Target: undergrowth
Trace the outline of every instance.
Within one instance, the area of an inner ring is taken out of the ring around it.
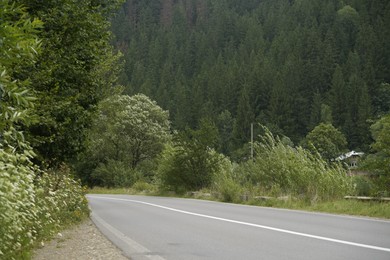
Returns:
[[[81,221],[89,216],[89,212],[88,203],[85,197],[85,190],[81,187],[79,183],[72,178],[67,167],[64,166],[55,172],[47,173],[40,172],[35,169],[35,174],[31,174],[33,171],[25,172],[21,172],[22,175],[18,175],[17,172],[11,172],[8,168],[8,174],[3,174],[0,183],[5,185],[0,186],[0,192],[2,195],[0,199],[0,259],[30,259],[32,250],[37,242],[48,240],[55,234],[68,226]],[[8,179],[17,177],[21,178],[19,183],[12,182]]]

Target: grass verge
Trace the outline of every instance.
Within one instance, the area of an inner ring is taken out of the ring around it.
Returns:
[[[360,216],[378,218],[386,219],[390,219],[390,204],[385,202],[371,201],[369,202],[365,201],[343,200],[343,199],[331,201],[310,203],[304,201],[296,200],[292,200],[282,201],[274,199],[264,201],[250,201],[244,204],[269,207],[292,209],[295,210],[302,210],[306,211],[328,213],[346,215]]]

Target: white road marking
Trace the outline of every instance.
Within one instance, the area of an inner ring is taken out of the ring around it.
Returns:
[[[321,240],[337,243],[353,246],[365,248],[382,251],[390,252],[390,248],[387,248],[369,245],[347,241],[325,237],[314,235],[298,232],[262,225],[240,221],[234,220],[218,217],[202,214],[192,212],[168,207],[156,204],[135,200],[129,199],[111,198],[107,197],[95,196],[90,197],[101,199],[114,200],[121,201],[125,201],[161,208],[167,210],[184,214],[206,218],[211,219],[232,223],[248,226],[284,233],[305,237]]]

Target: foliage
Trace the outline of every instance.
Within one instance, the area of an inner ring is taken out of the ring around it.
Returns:
[[[156,189],[155,188],[153,185],[142,180],[139,180],[133,184],[132,189],[133,189],[137,192],[152,192]]]
[[[115,35],[114,45],[124,53],[125,67],[122,79],[127,94],[143,93],[158,101],[161,106],[171,112],[171,119],[176,129],[181,130],[188,126],[194,129],[201,118],[209,116],[217,125],[226,142],[220,149],[225,155],[232,155],[234,151],[249,141],[250,122],[271,126],[274,133],[289,136],[294,143],[298,143],[317,125],[322,122],[331,123],[345,135],[350,149],[367,151],[370,141],[368,120],[387,111],[388,84],[390,80],[390,31],[389,22],[390,6],[388,1],[355,0],[335,1],[309,0],[295,1],[278,0],[270,1],[195,0],[191,1],[177,0],[144,1],[138,0],[127,0],[113,20],[112,30]],[[233,136],[230,130],[234,127]]]
[[[33,225],[37,219],[38,209],[35,208],[35,194],[33,182],[36,170],[31,162],[34,153],[29,145],[25,142],[23,133],[17,129],[21,121],[28,121],[27,112],[32,106],[32,97],[27,88],[29,82],[19,80],[13,77],[14,70],[23,63],[30,63],[39,47],[39,43],[35,34],[41,23],[37,20],[31,21],[24,9],[6,0],[0,0],[0,42],[1,46],[0,51],[0,87],[1,91],[0,102],[0,209],[0,257],[13,258],[13,253],[20,251],[24,247],[29,246],[37,235],[37,228]]]
[[[38,218],[38,210],[35,206],[36,198],[33,182],[35,173],[33,168],[29,162],[29,157],[24,154],[13,154],[1,148],[0,151],[0,236],[0,257],[11,258],[13,254],[22,250],[26,247],[30,246],[36,237],[38,232],[37,228],[34,224]]]
[[[71,177],[67,168],[63,168],[54,173],[49,174],[40,172],[35,168],[21,161],[25,160],[24,155],[8,155],[0,149],[0,182],[1,186],[0,195],[0,257],[6,259],[19,259],[32,245],[37,239],[46,239],[65,226],[80,221],[89,215],[89,210],[87,201],[85,198],[85,193],[78,182]]]
[[[85,0],[81,1],[67,0],[62,1],[50,0],[43,3],[39,0],[18,0],[17,2],[25,5],[30,15],[43,21],[44,25],[39,35],[42,43],[42,50],[35,63],[22,67],[18,73],[21,78],[30,78],[31,86],[34,90],[38,99],[33,113],[35,121],[26,130],[27,137],[37,152],[39,160],[50,167],[56,167],[64,161],[70,162],[76,158],[78,153],[84,149],[85,131],[90,125],[97,103],[107,96],[119,91],[116,87],[116,79],[119,72],[119,55],[115,55],[110,44],[109,21],[109,12],[121,2],[116,0],[105,1]]]
[[[374,98],[373,103],[376,104],[377,111],[376,111],[380,116],[384,115],[390,111],[390,84],[388,83],[382,83],[379,87],[377,91],[378,91],[378,95],[375,97]]]
[[[82,167],[88,171],[93,171],[92,178],[98,181],[95,184],[112,187],[119,185],[130,185],[136,180],[136,176],[130,176],[135,174],[136,170],[145,171],[145,175],[151,175],[148,165],[153,167],[151,160],[152,160],[162,151],[164,143],[170,139],[170,125],[168,112],[163,110],[153,101],[141,94],[130,97],[126,95],[114,96],[102,101],[99,105],[99,112],[97,117],[93,121],[91,130],[89,132],[89,141],[86,164]],[[81,176],[92,184],[88,177],[92,173],[84,172],[79,173],[86,176]],[[90,166],[91,161],[97,164]]]
[[[21,129],[21,124],[28,125],[31,121],[31,109],[33,108],[35,99],[30,88],[29,80],[20,77],[21,68],[33,63],[34,59],[40,48],[40,43],[36,35],[42,24],[38,19],[31,20],[24,8],[7,0],[0,0],[0,7],[0,94],[0,223],[0,259],[21,259],[27,257],[26,253],[36,239],[44,237],[48,234],[53,234],[59,227],[71,221],[75,221],[87,216],[89,212],[84,194],[80,186],[69,175],[58,177],[53,174],[49,176],[37,168],[32,162],[35,154],[29,143],[25,141],[24,135]]]
[[[95,181],[94,184],[96,185],[110,188],[115,187],[130,187],[134,182],[136,178],[135,174],[135,170],[130,168],[125,162],[121,161],[117,161],[108,159],[107,163],[100,163],[93,171],[91,177]]]
[[[321,123],[312,130],[306,137],[306,147],[314,153],[318,152],[323,158],[329,161],[336,158],[344,152],[347,147],[347,143],[345,138],[343,134],[331,124],[327,124]]]
[[[374,196],[376,195],[375,192],[374,184],[370,178],[365,176],[353,176],[353,184],[355,188],[355,192],[357,196]]]
[[[376,186],[376,195],[383,196],[388,196],[390,193],[390,136],[390,115],[388,114],[382,117],[375,123],[371,127],[372,136],[375,141],[372,145],[372,148],[375,153],[367,157],[364,163],[363,168],[368,169],[373,175],[373,180]]]
[[[240,202],[241,198],[245,191],[245,189],[237,180],[237,176],[234,175],[234,169],[230,162],[226,157],[220,164],[222,167],[220,171],[215,175],[212,189],[218,194],[218,198],[225,202]]]
[[[169,190],[173,190],[180,193],[190,190],[198,190],[205,187],[209,187],[215,174],[219,171],[221,156],[212,149],[217,143],[217,128],[207,120],[203,120],[198,130],[192,130],[188,129],[184,132],[175,136],[172,145],[167,144],[159,160],[158,172],[158,176],[161,187]]]
[[[44,239],[50,237],[63,227],[78,222],[89,216],[89,212],[88,203],[85,197],[85,191],[81,186],[79,182],[74,180],[69,167],[66,165],[62,165],[55,172],[41,173],[35,179],[36,203],[36,207],[38,209],[37,219],[34,225],[38,226],[38,239]]]
[[[233,131],[234,121],[230,112],[226,110],[224,110],[218,115],[216,124],[218,128],[219,136],[219,141],[218,150],[223,153],[227,154],[232,151],[232,146],[233,146],[232,142],[233,138]]]
[[[275,138],[270,132],[266,130],[265,134],[262,138],[262,142],[257,142],[255,146],[256,150],[256,156],[253,161],[249,161],[240,167],[238,175],[242,184],[249,182],[252,185],[260,185],[265,192],[272,192],[279,196],[287,194],[293,196],[302,197],[311,201],[324,200],[328,200],[341,197],[352,190],[351,182],[346,172],[340,165],[336,164],[331,166],[317,154],[313,154],[306,150],[300,147],[295,148],[282,143],[279,138]]]
[[[21,80],[13,75],[17,75],[18,71],[22,65],[33,63],[33,59],[39,50],[40,44],[36,34],[43,24],[37,19],[31,20],[23,8],[10,3],[6,0],[2,0],[0,8],[0,45],[0,105],[0,115],[2,120],[0,120],[0,142],[6,145],[10,145],[11,150],[16,149],[24,143],[18,141],[24,139],[23,135],[17,130],[21,122],[29,123],[29,119],[27,115],[27,110],[32,108],[34,98],[28,88],[29,84],[28,80]]]

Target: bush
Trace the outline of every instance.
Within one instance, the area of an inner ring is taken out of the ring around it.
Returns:
[[[25,155],[19,154],[11,154],[0,148],[0,259],[15,259],[16,252],[20,253],[25,248],[31,246],[39,231],[35,224],[38,219],[38,215],[39,209],[36,205],[36,197],[33,183],[34,175],[34,168],[29,164],[21,163],[26,160]]]
[[[184,174],[182,172],[182,168],[185,165],[180,165],[177,157],[178,151],[171,145],[167,144],[160,157],[158,166],[157,175],[157,182],[160,189],[165,190],[173,190],[178,193],[184,193],[185,191],[186,182]]]
[[[153,185],[142,180],[138,180],[137,183],[136,181],[132,187],[136,192],[150,192],[154,190],[154,186]]]
[[[128,187],[132,186],[135,181],[136,177],[136,171],[129,166],[125,163],[121,161],[110,160],[105,164],[101,163],[92,173],[92,177],[98,185],[110,188],[115,187]]]
[[[358,196],[369,196],[373,195],[374,185],[370,179],[366,177],[362,176],[354,176],[353,179],[353,184],[355,188],[355,194]]]
[[[371,126],[371,130],[372,136],[375,141],[371,146],[374,153],[367,156],[363,163],[362,169],[370,172],[372,177],[373,186],[373,194],[376,196],[390,196],[390,134],[389,136],[390,128],[390,114],[388,114],[383,116],[375,123]]]
[[[71,178],[68,167],[63,166],[57,171],[50,174],[41,172],[30,164],[26,165],[20,163],[20,160],[24,160],[22,155],[16,155],[10,156],[0,150],[0,172],[1,170],[0,180],[0,259],[17,259],[24,258],[25,251],[27,253],[35,240],[40,239],[46,239],[54,234],[62,227],[71,223],[77,222],[89,215],[88,203],[80,184]],[[19,163],[6,163],[7,159],[16,159]]]
[[[329,165],[319,154],[312,154],[308,151],[300,147],[295,148],[282,143],[279,138],[275,138],[267,129],[261,143],[255,143],[256,153],[255,161],[250,161],[243,163],[239,169],[240,180],[242,184],[249,182],[252,185],[260,185],[266,191],[275,193],[275,187],[278,187],[280,195],[287,194],[304,198],[311,201],[322,200],[326,200],[340,197],[348,193],[352,190],[352,183],[345,170],[338,164]]]
[[[160,187],[167,190],[172,190],[178,193],[183,193],[192,190],[198,190],[209,187],[215,174],[218,170],[218,165],[220,158],[218,154],[212,148],[217,142],[217,128],[207,120],[203,120],[198,130],[192,130],[188,129],[179,135],[175,136],[175,141],[170,145],[166,145],[165,149],[160,157],[158,171],[158,179]]]
[[[217,177],[215,182],[214,187],[217,192],[219,199],[220,199],[225,202],[239,202],[243,190],[242,186],[233,179],[231,175],[227,174],[221,174]]]

